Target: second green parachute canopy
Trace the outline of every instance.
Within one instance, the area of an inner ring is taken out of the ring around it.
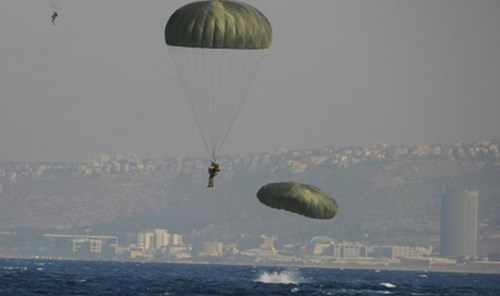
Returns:
[[[316,187],[311,185],[303,184],[292,182],[279,182],[277,183],[271,183],[261,187],[257,193],[257,197],[259,201],[267,206],[278,209],[281,209],[299,214],[310,218],[321,219],[331,219],[336,215],[338,208],[336,201],[331,197]]]
[[[272,29],[268,20],[262,12],[244,2],[234,1],[211,0],[194,2],[181,7],[170,16],[165,29],[165,41],[172,55],[181,81],[207,151],[214,161],[229,133],[231,127],[262,62],[264,56],[272,41]]]

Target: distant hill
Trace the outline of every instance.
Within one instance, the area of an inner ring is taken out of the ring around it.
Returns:
[[[326,235],[339,240],[369,240],[373,242],[427,243],[439,235],[440,193],[443,186],[479,191],[482,232],[500,231],[500,157],[498,140],[473,143],[456,143],[452,145],[423,145],[412,147],[396,147],[378,143],[370,147],[325,148],[316,150],[278,151],[274,153],[224,157],[220,159],[221,172],[213,189],[206,188],[208,160],[198,158],[159,160],[145,160],[138,157],[102,156],[98,160],[82,163],[0,163],[0,231],[26,230],[72,232],[90,229],[94,232],[106,234],[141,231],[154,228],[166,228],[173,232],[234,241],[240,235],[278,235],[282,241],[305,241],[317,235]],[[294,214],[269,208],[259,203],[255,195],[261,186],[275,181],[296,181],[314,185],[335,197],[340,209],[336,217],[327,221],[313,220]]]

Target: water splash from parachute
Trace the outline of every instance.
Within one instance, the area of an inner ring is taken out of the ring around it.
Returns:
[[[255,281],[258,282],[268,284],[293,284],[297,285],[301,283],[307,283],[308,281],[302,276],[298,270],[294,269],[285,270],[278,272],[279,271],[269,272],[262,272]]]

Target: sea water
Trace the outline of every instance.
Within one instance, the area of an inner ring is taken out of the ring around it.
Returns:
[[[296,268],[245,266],[182,264],[136,263],[73,261],[22,260],[0,259],[0,295],[260,295],[416,295],[500,295],[500,276],[496,274],[476,274],[462,273],[385,271],[312,268]]]

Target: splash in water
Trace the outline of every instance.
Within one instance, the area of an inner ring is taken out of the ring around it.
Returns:
[[[386,287],[384,288],[392,288],[390,289],[397,287],[393,284],[388,282],[384,282],[379,285]]]
[[[277,271],[271,272],[264,272],[260,273],[258,277],[255,281],[257,282],[269,284],[296,284],[303,283],[307,282],[302,276],[298,270],[285,270],[278,272]]]

